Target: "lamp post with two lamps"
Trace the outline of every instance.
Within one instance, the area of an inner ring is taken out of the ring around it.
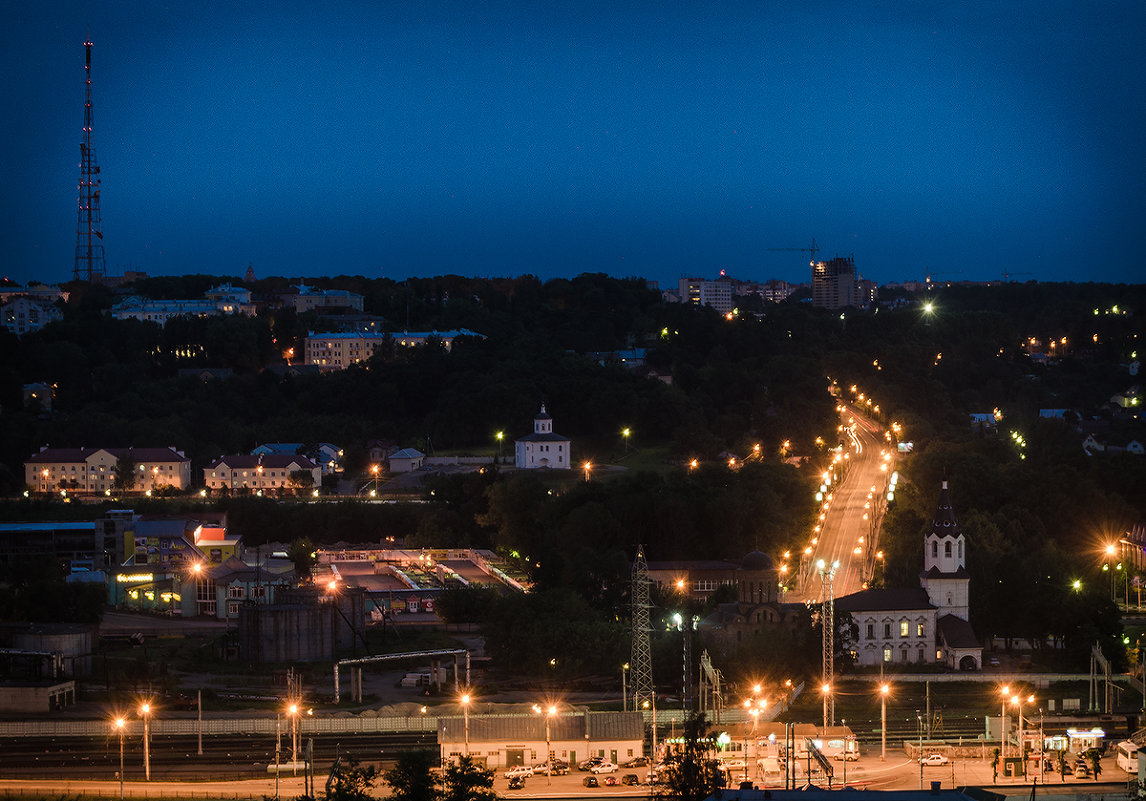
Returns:
[[[757,684],[754,688],[754,697],[744,701],[744,706],[747,712],[752,718],[752,730],[753,738],[755,738],[758,720],[758,716],[764,711],[767,706],[767,698],[757,698],[755,694],[760,692],[761,686]],[[748,748],[748,732],[746,724],[744,735],[744,781],[748,781],[748,763],[749,759]]]
[[[622,693],[623,711],[627,711],[627,674],[630,668],[628,661],[622,665]]]
[[[889,692],[889,685],[885,683],[880,686],[881,708],[881,762],[886,761],[886,738],[887,728],[886,705]]]

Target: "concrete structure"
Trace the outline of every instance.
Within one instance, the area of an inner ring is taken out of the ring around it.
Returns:
[[[274,604],[243,603],[239,609],[239,636],[241,658],[253,663],[269,663],[332,661],[342,652],[365,646],[362,638],[365,630],[365,591],[359,588],[340,586],[335,592],[325,592],[315,587],[281,589]]]
[[[52,303],[44,300],[26,297],[16,297],[11,300],[0,305],[0,324],[18,337],[39,329],[48,323],[62,319],[62,311]]]
[[[362,295],[343,290],[323,290],[303,285],[297,285],[295,293],[287,293],[279,296],[284,305],[291,306],[299,313],[322,309],[345,309],[362,312],[364,308],[364,299]]]
[[[82,521],[19,523],[0,523],[0,562],[14,564],[24,560],[55,560],[65,574],[80,572],[100,572],[120,564],[132,550],[131,513],[116,511],[97,521]]]
[[[446,351],[451,351],[455,339],[466,336],[484,338],[483,336],[467,329],[442,331],[385,333],[372,331],[312,333],[305,339],[304,364],[315,365],[327,370],[344,369],[348,366],[369,360],[379,348],[390,347],[396,350],[403,348],[419,347],[431,342],[439,342]]]
[[[285,559],[263,558],[260,553],[253,564],[249,564],[233,555],[221,563],[207,566],[191,575],[189,588],[185,585],[180,597],[180,612],[185,617],[211,617],[222,620],[237,620],[243,607],[250,604],[261,605],[274,605],[280,593],[297,585],[293,563]]]
[[[412,448],[404,448],[390,455],[388,461],[389,467],[389,471],[393,473],[411,472],[421,468],[425,459],[425,455],[416,449]]]
[[[695,305],[711,307],[721,314],[726,314],[732,311],[733,280],[729,278],[722,278],[714,280],[692,277],[679,279],[679,296],[681,302]]]
[[[534,430],[532,434],[519,438],[515,443],[515,466],[519,469],[537,469],[542,468],[567,469],[571,468],[571,440],[554,432],[552,419],[547,413],[543,403],[539,412],[534,419]]]
[[[204,468],[204,486],[210,490],[287,493],[309,492],[321,486],[322,472],[318,464],[305,456],[273,454],[234,454],[220,457]]]
[[[305,455],[320,466],[323,475],[329,475],[341,471],[344,452],[342,448],[330,443],[317,443],[308,449],[306,443],[266,443],[258,446],[251,451],[251,455]]]
[[[189,458],[173,447],[161,448],[52,448],[45,446],[25,462],[25,483],[37,492],[58,492],[62,490],[72,493],[87,494],[108,494],[126,487],[127,491],[143,493],[165,488],[183,491],[191,487],[191,463]],[[131,468],[131,475],[118,476],[119,468]]]
[[[851,257],[837,257],[828,261],[814,262],[812,266],[812,283],[813,307],[836,310],[851,306],[858,306],[856,279],[854,261]]]
[[[969,624],[969,575],[965,567],[966,541],[955,520],[946,479],[944,480],[932,526],[924,540],[924,568],[920,575],[920,588],[892,588],[870,589],[836,599],[836,610],[850,612],[858,628],[858,637],[850,651],[857,664],[871,666],[886,663],[942,664],[950,669],[979,670],[982,666],[982,648]]]
[[[61,710],[76,703],[76,682],[69,679],[51,682],[0,684],[0,710],[6,714],[39,714]]]
[[[164,327],[170,319],[186,316],[201,317],[232,315],[253,316],[256,308],[251,301],[251,292],[241,287],[234,287],[227,284],[209,289],[201,299],[166,299],[158,300],[132,296],[125,299],[111,309],[111,316],[118,320],[133,319],[152,322]]]
[[[648,578],[667,592],[675,592],[697,600],[706,600],[721,585],[735,585],[740,566],[738,562],[721,560],[678,560],[676,561],[651,561],[647,563]]]
[[[438,738],[441,761],[454,762],[467,753],[481,766],[500,770],[518,765],[534,766],[546,762],[546,720],[549,728],[549,746],[554,759],[566,761],[575,771],[575,764],[592,756],[600,756],[618,765],[637,756],[643,756],[644,722],[641,712],[596,712],[580,709],[570,711],[567,706],[559,708],[557,714],[495,715],[483,714],[478,703],[472,703],[467,716],[459,703],[453,716],[438,718]]]

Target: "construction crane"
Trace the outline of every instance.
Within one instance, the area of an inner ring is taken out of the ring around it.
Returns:
[[[781,252],[809,252],[811,255],[811,264],[814,265],[816,260],[816,254],[821,250],[817,247],[814,237],[809,248],[767,248],[766,251]]]

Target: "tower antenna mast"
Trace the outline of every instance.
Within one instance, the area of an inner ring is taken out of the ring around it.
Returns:
[[[78,214],[74,274],[74,279],[91,282],[105,276],[105,262],[99,202],[100,186],[99,169],[92,144],[92,132],[93,122],[91,84],[91,56],[92,44],[89,36],[84,45],[86,51],[85,74],[85,110],[78,193]]]

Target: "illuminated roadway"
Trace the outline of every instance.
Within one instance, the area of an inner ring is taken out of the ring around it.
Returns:
[[[883,456],[891,451],[882,427],[847,404],[842,404],[843,446],[842,462],[847,468],[835,471],[841,478],[827,488],[830,495],[816,543],[809,542],[799,565],[801,581],[787,593],[785,600],[819,602],[822,598],[822,587],[817,564],[820,559],[827,565],[839,562],[833,580],[833,595],[839,597],[859,591],[870,573],[877,546],[878,529],[873,526],[882,508],[892,463]]]

